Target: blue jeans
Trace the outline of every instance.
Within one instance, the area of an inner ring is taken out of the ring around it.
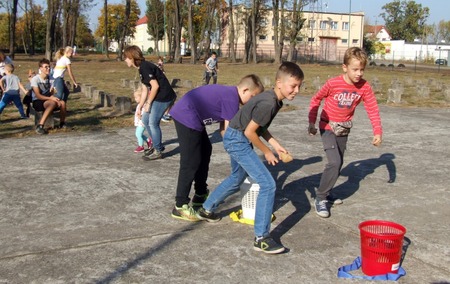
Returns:
[[[19,111],[21,117],[26,117],[21,100],[20,95],[18,91],[9,91],[5,93],[0,101],[0,113],[2,113],[2,112],[7,105],[12,101],[15,105]]]
[[[261,236],[265,237],[269,235],[272,214],[276,188],[276,184],[270,172],[260,159],[257,154],[253,149],[252,145],[243,132],[232,128],[228,127],[225,133],[223,140],[224,147],[231,159],[231,175],[226,178],[209,196],[203,205],[204,209],[213,213],[219,205],[229,196],[239,191],[240,187],[248,174],[260,187],[256,204],[254,232],[257,237]]]
[[[63,77],[59,77],[55,79],[53,85],[56,89],[56,92],[55,97],[56,97],[66,102],[68,98],[69,94],[69,91],[65,83],[64,84],[64,79]]]
[[[172,101],[165,102],[153,101],[149,112],[144,111],[141,118],[153,142],[153,146],[157,151],[161,152],[162,148],[162,134],[160,126],[160,122],[163,115],[167,108],[171,105]]]

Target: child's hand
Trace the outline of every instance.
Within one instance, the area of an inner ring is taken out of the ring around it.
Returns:
[[[375,146],[379,146],[381,145],[382,141],[381,135],[375,135],[373,138],[372,144]]]
[[[272,152],[271,151],[267,153],[266,152],[265,157],[266,161],[271,165],[274,166],[279,162],[278,160]]]
[[[310,123],[308,129],[309,136],[310,135],[312,136],[317,134],[317,128],[315,128],[315,124]]]

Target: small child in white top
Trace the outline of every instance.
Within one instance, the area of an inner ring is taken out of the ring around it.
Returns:
[[[134,118],[134,124],[136,127],[135,135],[136,135],[138,146],[134,151],[136,153],[140,153],[144,152],[145,148],[144,147],[144,142],[146,142],[149,149],[153,148],[152,147],[152,141],[150,137],[147,138],[144,134],[145,128],[140,116],[138,113],[139,104],[141,96],[141,90],[140,88],[134,92],[134,98],[137,104],[137,105]]]

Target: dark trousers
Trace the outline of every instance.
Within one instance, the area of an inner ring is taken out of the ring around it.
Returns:
[[[190,202],[189,195],[193,181],[194,183],[195,193],[198,195],[202,195],[207,193],[207,181],[210,159],[212,151],[212,146],[207,134],[206,130],[198,131],[188,128],[174,119],[174,121],[179,141],[180,157],[180,164],[176,196],[176,206],[179,207]]]
[[[325,153],[327,158],[327,163],[325,167],[321,177],[320,184],[316,191],[316,198],[322,200],[326,199],[327,196],[335,184],[339,176],[343,163],[344,154],[346,147],[348,136],[337,137],[332,131],[325,131],[321,130],[321,136]]]

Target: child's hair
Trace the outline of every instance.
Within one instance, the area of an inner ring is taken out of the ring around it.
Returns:
[[[62,57],[67,53],[70,51],[73,51],[73,48],[69,46],[64,47],[66,48],[62,48],[58,50],[55,54],[55,60],[59,60]]]
[[[262,93],[264,90],[264,86],[260,79],[257,75],[253,74],[251,74],[243,77],[238,84],[239,88],[240,86],[244,86],[248,87],[250,90],[259,89]]]
[[[11,73],[15,72],[14,71],[14,66],[11,64],[5,64],[5,71],[7,71]]]
[[[213,51],[211,54],[211,57],[213,55],[217,56],[217,53]]]
[[[45,64],[46,64],[50,65],[50,61],[48,59],[44,58],[40,60],[39,63],[39,68],[43,66]]]
[[[367,55],[361,48],[357,47],[352,47],[347,49],[344,55],[344,64],[347,65],[349,64],[351,59],[356,59],[360,61],[363,66],[366,66],[368,61],[368,57]]]
[[[142,61],[146,60],[145,59],[141,50],[138,46],[134,45],[133,45],[125,48],[124,53],[125,58],[132,59],[136,67],[139,67]]]
[[[296,64],[292,62],[283,62],[280,66],[276,74],[276,80],[277,80],[283,77],[294,77],[295,79],[302,80],[304,79],[304,74],[300,67]]]

